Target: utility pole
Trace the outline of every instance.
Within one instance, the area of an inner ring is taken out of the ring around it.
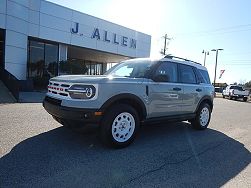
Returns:
[[[164,39],[164,44],[163,55],[166,55],[167,43],[168,42],[173,38],[169,38],[166,33],[164,37],[163,35]]]

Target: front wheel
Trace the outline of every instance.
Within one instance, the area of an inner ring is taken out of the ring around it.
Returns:
[[[211,109],[209,105],[210,104],[204,103],[202,104],[201,104],[196,114],[196,117],[192,120],[191,124],[192,123],[193,128],[200,130],[206,129],[207,128],[210,121],[211,115]]]
[[[100,131],[100,136],[103,142],[107,145],[116,148],[122,148],[128,146],[134,139],[139,127],[139,119],[138,114],[136,110],[130,106],[126,104],[121,104],[119,105],[112,106],[106,114],[105,114],[101,124]]]
[[[247,101],[247,97],[244,97],[243,100],[245,103]]]

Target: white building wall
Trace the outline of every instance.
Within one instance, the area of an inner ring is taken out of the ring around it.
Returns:
[[[5,28],[6,22],[6,0],[1,0],[0,3],[0,28]]]
[[[118,25],[71,9],[58,5],[42,0],[0,0],[0,28],[6,29],[5,69],[7,70],[21,80],[26,80],[27,58],[27,48],[28,36],[49,40],[61,43],[59,50],[60,60],[62,58],[60,54],[65,54],[67,51],[67,44],[98,50],[131,57],[145,57],[150,56],[151,36]],[[127,46],[122,46],[122,36],[128,37],[128,41],[134,38],[137,42],[136,45],[136,49],[129,47],[129,41]],[[98,28],[100,33],[100,41],[95,38],[91,38],[95,28]],[[77,33],[72,33],[71,29],[76,27],[76,23],[80,24]],[[115,33],[120,44],[116,44],[111,40]],[[107,32],[107,38],[110,42],[105,41],[104,36],[105,32]]]
[[[22,80],[26,79],[27,59],[27,46],[28,24],[28,1],[21,0],[19,1],[13,1],[7,0],[6,3],[6,21],[5,26],[6,30],[5,53],[5,69],[14,75],[19,79]]]

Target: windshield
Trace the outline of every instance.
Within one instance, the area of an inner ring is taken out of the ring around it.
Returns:
[[[110,69],[104,74],[106,75],[110,75],[116,77],[122,77],[139,78],[145,78],[146,76],[147,71],[148,71],[153,63],[154,62],[147,60],[143,60],[145,61],[128,61],[122,62],[116,65]]]
[[[244,91],[242,87],[238,86],[231,86],[230,89],[235,89],[240,91]]]

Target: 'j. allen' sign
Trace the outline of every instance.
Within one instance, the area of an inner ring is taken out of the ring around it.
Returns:
[[[128,46],[128,47],[136,49],[136,43],[137,41],[135,39],[129,38],[125,36],[121,36],[121,38],[119,41],[119,36],[115,33],[114,32],[112,36],[108,36],[108,31],[104,30],[103,32],[102,30],[102,36],[99,29],[100,28],[94,28],[94,30],[91,36],[92,39],[101,40],[101,39],[106,42],[115,44],[117,45]],[[74,34],[79,34],[81,36],[84,34],[80,33],[79,32],[79,23],[75,23],[75,28],[71,28],[71,33]]]

